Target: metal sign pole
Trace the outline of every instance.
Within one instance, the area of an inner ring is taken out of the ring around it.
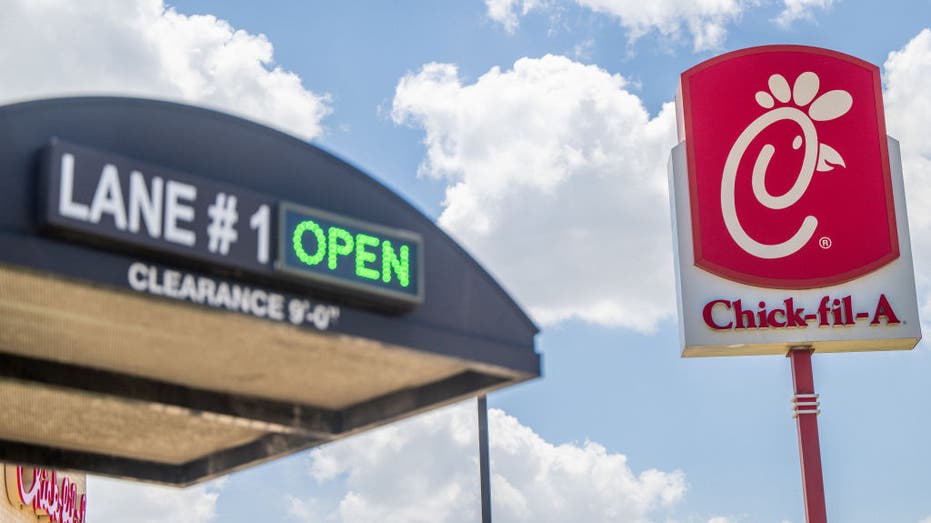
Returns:
[[[489,458],[488,422],[487,417],[487,397],[481,394],[478,398],[479,452],[480,474],[481,504],[482,523],[491,523],[490,469]]]
[[[794,390],[793,405],[794,416],[797,422],[805,511],[807,523],[826,523],[826,510],[817,419],[817,415],[820,414],[818,396],[814,390],[811,356],[813,349],[809,346],[791,347],[787,355],[791,361]]]

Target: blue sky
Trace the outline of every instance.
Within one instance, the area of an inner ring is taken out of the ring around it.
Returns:
[[[931,193],[931,149],[925,124],[931,116],[931,1],[878,3],[848,0],[654,0],[489,0],[385,2],[108,1],[40,4],[14,0],[0,24],[0,65],[16,74],[0,87],[3,101],[75,93],[120,93],[172,99],[233,111],[293,132],[355,164],[401,194],[463,243],[544,326],[537,345],[544,356],[544,378],[491,395],[495,521],[635,521],[721,523],[804,522],[788,360],[779,356],[681,360],[679,355],[664,165],[675,134],[670,107],[681,71],[716,54],[757,44],[794,43],[827,47],[867,59],[883,70],[889,132],[902,142],[920,305],[927,321],[931,256],[931,214],[922,203]],[[184,491],[146,487],[108,480],[91,480],[89,506],[92,522],[141,521],[478,522],[472,402]],[[815,381],[822,400],[821,434],[828,513],[833,522],[931,522],[931,449],[926,442],[931,424],[931,358],[923,342],[914,352],[816,355]],[[597,267],[528,240],[542,234],[591,242],[585,253],[606,261]]]

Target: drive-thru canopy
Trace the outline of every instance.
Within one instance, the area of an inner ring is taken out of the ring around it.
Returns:
[[[69,468],[166,484],[188,484],[314,446],[432,408],[539,376],[540,360],[534,349],[535,326],[493,279],[467,253],[422,214],[371,177],[313,145],[255,123],[213,111],[171,103],[127,98],[64,98],[0,107],[0,413],[0,461]]]

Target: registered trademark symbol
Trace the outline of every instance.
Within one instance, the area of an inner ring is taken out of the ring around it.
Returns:
[[[822,249],[829,249],[832,245],[832,241],[829,237],[825,236],[824,236],[819,239],[819,244]]]

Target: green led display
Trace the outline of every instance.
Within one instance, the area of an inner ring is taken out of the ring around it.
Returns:
[[[377,247],[381,241],[378,237],[373,236],[363,233],[359,233],[356,237],[356,253],[355,270],[357,276],[371,280],[376,280],[380,277],[378,270],[369,267],[366,265],[377,260],[377,253],[366,250],[366,246]],[[384,245],[390,245],[390,242],[386,241]],[[402,282],[403,287],[409,286]],[[384,256],[384,250],[382,255]]]
[[[382,257],[382,279],[385,283],[390,282],[392,271],[396,274],[400,283],[404,287],[408,287],[410,278],[409,257],[409,248],[406,244],[399,247],[399,255],[395,254],[391,242],[386,240],[383,244]]]
[[[280,251],[280,269],[331,284],[343,285],[382,296],[400,298],[405,301],[419,302],[422,295],[420,265],[420,237],[412,233],[363,222],[317,210],[302,208],[289,204],[283,204],[280,211],[281,237],[285,239]]]
[[[304,233],[309,231],[313,233],[316,239],[317,245],[324,244],[324,234],[319,225],[310,220],[305,220],[296,226],[292,237],[292,244],[294,252],[301,262],[311,266],[316,265],[321,262],[325,254],[324,249],[316,249],[314,255],[309,255],[303,247],[303,237]]]

